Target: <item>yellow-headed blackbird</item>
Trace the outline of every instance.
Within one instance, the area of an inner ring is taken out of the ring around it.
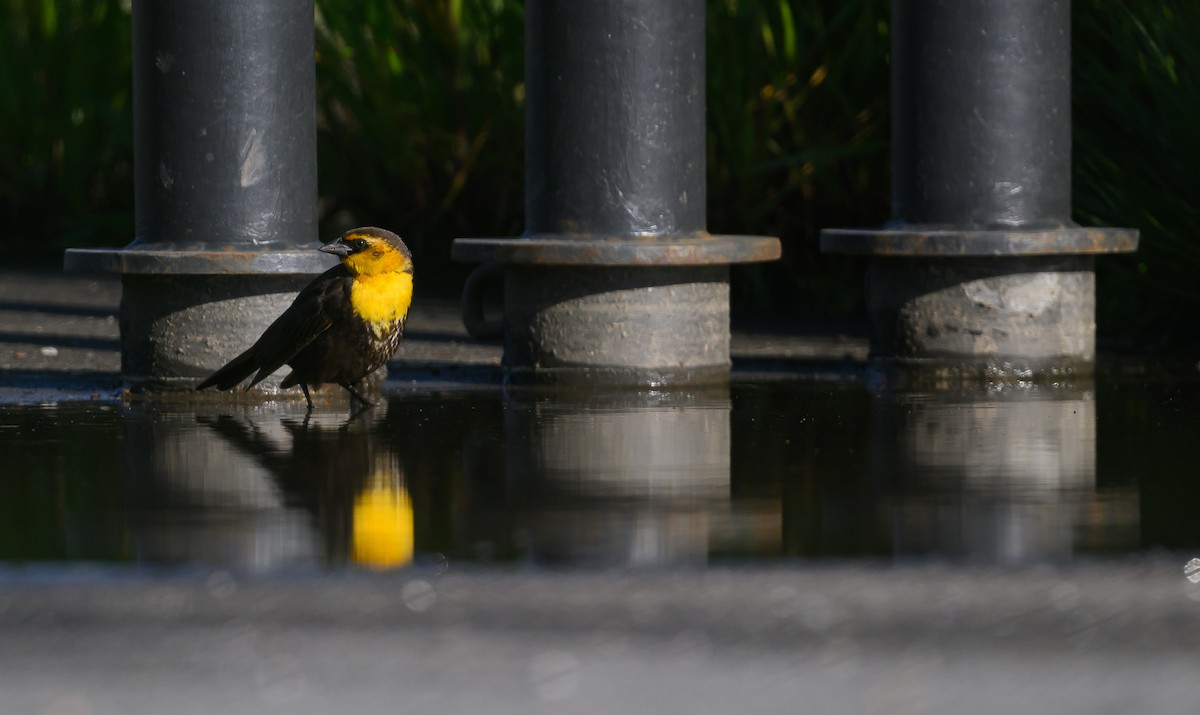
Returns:
[[[253,374],[252,387],[286,363],[292,370],[279,384],[284,388],[300,385],[311,411],[313,406],[308,387],[331,383],[340,385],[361,402],[372,404],[356,391],[355,384],[390,360],[398,347],[413,292],[413,266],[409,250],[398,236],[382,228],[355,228],[317,250],[339,256],[340,264],[317,277],[300,292],[292,305],[269,326],[255,344],[198,385],[197,390],[206,388],[231,389]]]

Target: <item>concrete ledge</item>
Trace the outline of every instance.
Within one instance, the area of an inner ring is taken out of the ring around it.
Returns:
[[[836,712],[1012,713],[1014,706],[1042,712],[1195,712],[1195,673],[1200,666],[1200,586],[1183,578],[1183,557],[1010,570],[992,567],[867,564],[665,572],[409,571],[386,575],[245,577],[220,571],[163,575],[115,571],[0,571],[0,707],[7,712],[58,711],[129,714],[173,711],[181,704],[212,712],[395,712],[397,708],[448,713],[493,712],[784,712],[803,702],[807,711]]]
[[[491,631],[530,631],[586,634],[606,630],[666,639],[684,632],[702,635],[712,643],[792,649],[815,645],[814,638],[848,637],[877,648],[904,649],[919,641],[948,648],[996,648],[1085,654],[1101,648],[1114,653],[1179,652],[1200,660],[1200,585],[1184,578],[1185,554],[1155,557],[1016,568],[967,564],[839,563],[782,569],[766,567],[711,567],[702,571],[517,571],[466,566],[446,572],[421,568],[387,574],[347,572],[334,579],[320,573],[264,577],[209,570],[168,574],[111,568],[0,568],[0,630],[22,625],[220,624],[230,619],[297,627],[372,627],[392,629],[453,626]]]

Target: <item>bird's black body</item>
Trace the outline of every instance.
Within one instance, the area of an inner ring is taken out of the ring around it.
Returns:
[[[367,402],[354,388],[362,379],[384,365],[396,351],[401,339],[411,292],[411,265],[407,249],[397,237],[380,229],[358,229],[378,231],[394,238],[396,243],[384,239],[391,249],[403,252],[402,272],[408,273],[407,291],[396,290],[395,301],[399,307],[392,318],[380,320],[366,319],[352,296],[356,281],[367,280],[363,274],[355,272],[342,253],[343,262],[317,277],[300,292],[291,306],[272,323],[252,346],[202,382],[197,388],[231,389],[253,375],[249,386],[253,386],[285,364],[292,369],[279,385],[284,388],[300,385],[312,407],[307,387],[325,384],[338,384],[362,401]],[[344,249],[349,255],[367,249]]]

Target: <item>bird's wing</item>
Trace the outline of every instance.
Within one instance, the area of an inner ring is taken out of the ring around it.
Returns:
[[[259,369],[249,386],[254,385],[278,369],[330,327],[334,316],[338,315],[340,303],[347,300],[351,279],[344,267],[336,266],[315,279],[300,292],[292,305],[269,326],[254,346],[254,350]]]

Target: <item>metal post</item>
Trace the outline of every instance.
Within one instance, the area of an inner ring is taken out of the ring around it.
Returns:
[[[66,270],[116,272],[123,276],[121,322],[123,374],[136,385],[159,388],[186,388],[247,346],[288,304],[310,275],[329,267],[328,257],[317,254],[315,83],[313,1],[284,0],[189,2],[170,0],[133,4],[136,236],[126,249],[68,250],[65,260]]]
[[[452,256],[461,261],[497,262],[505,267],[505,365],[511,377],[558,381],[593,380],[642,386],[728,380],[728,267],[730,263],[773,260],[779,256],[779,240],[760,236],[713,236],[706,232],[704,0],[530,0],[526,5],[526,234],[520,238],[456,239]]]
[[[892,6],[893,222],[882,230],[829,229],[822,232],[822,250],[870,256],[867,303],[872,317],[872,354],[912,364],[933,360],[968,375],[1090,370],[1094,354],[1094,255],[1136,250],[1136,230],[1080,227],[1071,222],[1070,0],[894,0]]]

